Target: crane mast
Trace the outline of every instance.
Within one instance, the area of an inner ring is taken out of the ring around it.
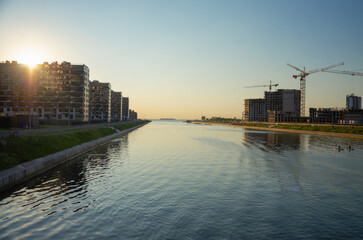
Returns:
[[[340,62],[342,63],[339,63],[321,68],[314,69],[309,71],[306,71],[304,66],[303,70],[290,64],[287,64],[287,65],[300,72],[302,72],[301,73],[297,75],[293,75],[293,78],[298,79],[296,78],[300,77],[300,115],[301,117],[305,117],[305,106],[306,86],[306,77],[313,73],[324,71],[339,66],[344,65],[344,62]]]

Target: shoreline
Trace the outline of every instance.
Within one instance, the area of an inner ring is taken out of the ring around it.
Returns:
[[[149,123],[150,122],[145,123],[122,131],[117,130],[117,132],[113,134],[87,142],[83,143],[61,151],[42,157],[23,163],[11,168],[0,171],[0,192],[5,191],[13,187],[47,171],[57,166],[74,158],[106,143],[120,136],[125,133],[132,131]]]
[[[363,135],[346,133],[322,132],[324,131],[311,131],[305,130],[287,129],[275,128],[261,127],[247,126],[239,125],[235,125],[228,123],[222,123],[208,122],[194,121],[191,123],[195,124],[214,125],[218,125],[234,127],[242,127],[240,128],[259,130],[277,132],[296,133],[303,134],[322,135],[326,136],[339,137],[347,138],[362,139],[363,141]]]

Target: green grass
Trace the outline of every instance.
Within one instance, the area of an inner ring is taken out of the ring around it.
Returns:
[[[146,120],[144,121],[140,121],[129,123],[122,124],[114,126],[116,128],[121,131],[137,126],[143,124],[150,122],[151,121]]]
[[[259,127],[263,127],[267,128],[271,125],[270,124],[258,123],[245,123],[241,124],[235,124],[237,125],[244,126]]]
[[[359,134],[363,134],[363,127],[361,126],[335,126],[329,125],[325,126],[299,125],[282,124],[276,125],[269,123],[240,123],[236,122],[236,119],[226,118],[217,117],[213,117],[209,120],[204,122],[217,123],[232,123],[232,124],[241,126],[260,127],[268,128],[270,127],[276,129],[286,129],[299,130],[314,131],[329,132],[340,133]]]
[[[363,134],[363,127],[359,126],[320,126],[300,125],[275,125],[277,126],[273,126],[273,128],[282,129],[291,129],[298,130],[317,131],[327,132],[342,133],[361,134]]]
[[[60,151],[96,139],[109,135],[115,132],[112,128],[98,128],[89,130],[71,133],[56,135],[25,136],[4,138],[0,140],[0,170],[2,170],[13,167],[19,164]]]

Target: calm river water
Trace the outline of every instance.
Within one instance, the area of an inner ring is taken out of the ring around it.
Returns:
[[[272,239],[340,239],[363,238],[363,141],[314,135],[307,135],[254,131],[231,127],[188,124],[178,121],[155,121],[103,146],[79,157],[9,192],[0,195],[0,239]],[[334,151],[336,145],[347,146],[351,144],[355,151]]]

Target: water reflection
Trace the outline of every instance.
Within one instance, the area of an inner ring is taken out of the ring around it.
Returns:
[[[262,133],[256,132],[251,132],[245,131],[243,134],[242,144],[246,146],[253,146],[265,152],[273,151],[271,152],[281,153],[288,150],[302,150],[301,143],[301,135],[295,134],[272,133],[260,132]]]
[[[92,192],[90,183],[95,180],[107,176],[107,172],[111,171],[115,163],[119,165],[123,163],[120,158],[120,154],[127,154],[128,148],[128,139],[127,135],[123,135],[120,139],[117,139],[103,146],[94,149],[87,153],[73,159],[24,184],[18,186],[0,195],[1,222],[7,221],[0,229],[16,229],[15,224],[23,218],[26,219],[33,215],[33,221],[39,221],[38,217],[50,217],[54,215],[58,216],[56,222],[65,218],[72,212],[84,211],[91,206],[95,206],[96,199],[92,196]],[[12,207],[16,207],[18,213],[14,214]],[[10,235],[2,235],[0,232],[0,238],[5,237]]]
[[[361,160],[362,151],[356,141],[356,150],[348,153],[331,153],[327,151],[333,143],[346,144],[348,140],[318,136],[252,131],[226,127],[189,125],[175,121],[150,124],[79,157],[61,166],[16,190],[0,201],[0,239],[86,239],[90,238],[125,239],[262,239],[266,237],[284,239],[306,238],[311,239],[323,238],[332,239],[362,238],[363,210],[362,174],[363,164]]]
[[[306,142],[307,140],[305,135],[289,134],[270,132],[247,131],[242,133],[242,143],[247,149],[243,156],[243,162],[247,159],[253,173],[253,176],[260,182],[266,183],[272,180],[278,185],[281,193],[286,194],[293,189],[303,191],[302,178],[305,173],[305,158],[303,150],[306,146]]]

